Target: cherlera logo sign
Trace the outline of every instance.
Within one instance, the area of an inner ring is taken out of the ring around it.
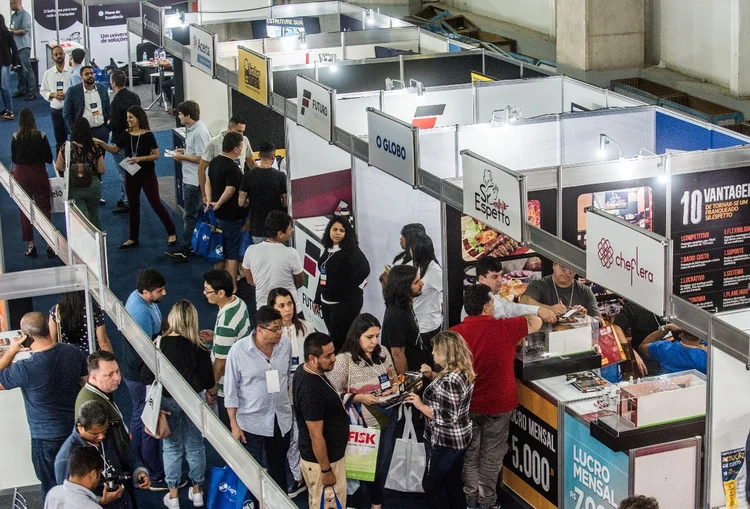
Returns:
[[[324,105],[317,101],[312,98],[312,91],[303,88],[303,94],[301,112],[302,115],[305,115],[308,108],[311,108],[313,112],[323,117],[328,117],[328,108]]]
[[[484,218],[497,220],[507,227],[511,227],[511,217],[505,213],[508,207],[506,202],[502,201],[498,198],[499,190],[499,186],[494,183],[492,173],[490,169],[486,168],[483,174],[483,180],[479,187],[479,191],[474,193],[474,202],[475,208]]]
[[[610,240],[606,238],[602,238],[597,245],[597,255],[603,267],[609,269],[613,264],[629,272],[630,276],[630,283],[633,287],[635,277],[645,280],[650,283],[654,283],[654,275],[651,271],[640,266],[639,253],[639,248],[635,246],[635,256],[628,260],[621,252],[615,256]]]
[[[211,50],[210,46],[200,41],[197,35],[193,34],[192,44],[193,50],[197,52],[197,57],[196,59],[198,63],[210,69],[212,64],[211,63]]]

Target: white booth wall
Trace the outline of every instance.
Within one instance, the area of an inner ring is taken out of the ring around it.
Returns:
[[[380,94],[377,92],[369,92],[364,95],[357,94],[337,95],[335,115],[335,123],[337,127],[348,133],[359,136],[367,134],[368,129],[366,109],[369,107],[380,109]]]
[[[231,114],[229,107],[229,87],[220,81],[213,78],[204,72],[186,63],[183,67],[184,85],[184,95],[186,99],[193,99],[199,101],[201,110],[201,119],[213,137],[226,128],[227,122]]]
[[[426,89],[421,97],[415,92],[407,90],[390,91],[384,94],[383,112],[393,116],[407,123],[411,124],[415,117],[418,106],[446,105],[442,115],[437,116],[434,127],[440,127],[459,124],[465,125],[473,123],[473,96],[471,86],[463,86],[459,88],[449,88],[434,90]],[[367,113],[363,112],[365,118]]]

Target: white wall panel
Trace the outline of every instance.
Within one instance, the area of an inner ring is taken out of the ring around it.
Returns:
[[[561,113],[563,92],[561,79],[553,77],[539,80],[521,80],[501,85],[483,86],[477,88],[478,106],[478,122],[483,123],[490,122],[494,110],[503,109],[509,105],[521,108],[521,114],[524,119],[545,114]]]
[[[183,67],[184,79],[184,92],[185,98],[195,100],[201,105],[201,119],[205,124],[212,136],[216,135],[224,129],[226,129],[227,119],[231,116],[229,111],[228,86],[186,63]]]
[[[432,174],[441,178],[452,178],[457,176],[457,167],[456,162],[458,151],[456,144],[456,133],[454,127],[447,127],[420,131],[419,145],[420,163],[420,167]]]
[[[468,125],[473,123],[473,102],[471,88],[467,87],[463,89],[431,91],[427,89],[421,97],[414,92],[402,91],[386,93],[384,102],[383,111],[407,123],[411,123],[419,106],[440,105],[446,105],[442,115],[437,116],[435,127],[441,127],[458,124]]]
[[[419,42],[420,48],[420,53],[426,54],[435,53],[447,53],[449,50],[449,45],[448,40],[431,33],[423,29],[420,32]]]
[[[366,135],[368,129],[366,107],[372,107],[379,110],[379,94],[356,97],[341,97],[337,98],[335,116],[336,126],[342,129],[346,132],[357,136]]]
[[[601,109],[606,107],[606,98],[604,89],[584,84],[580,82],[568,80],[563,80],[563,112],[571,112],[573,103],[589,110],[594,110]],[[577,109],[574,111],[581,111]]]
[[[326,141],[310,131],[298,125],[291,120],[287,120],[289,160],[291,178],[294,180],[343,170],[351,168],[351,156],[347,153]]]

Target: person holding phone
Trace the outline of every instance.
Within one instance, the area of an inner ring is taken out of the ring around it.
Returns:
[[[596,299],[591,288],[575,280],[575,270],[558,263],[553,263],[553,273],[540,279],[531,282],[525,292],[520,298],[520,303],[530,305],[544,307],[554,312],[558,317],[572,309],[576,311],[590,316],[599,317],[601,314],[598,308]]]

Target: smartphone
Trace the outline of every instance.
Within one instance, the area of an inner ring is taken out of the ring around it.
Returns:
[[[564,318],[569,318],[573,316],[577,311],[576,309],[571,309],[562,315],[560,315]]]
[[[30,348],[30,347],[34,340],[34,338],[30,336],[23,334],[24,339],[20,345],[24,348]]]

